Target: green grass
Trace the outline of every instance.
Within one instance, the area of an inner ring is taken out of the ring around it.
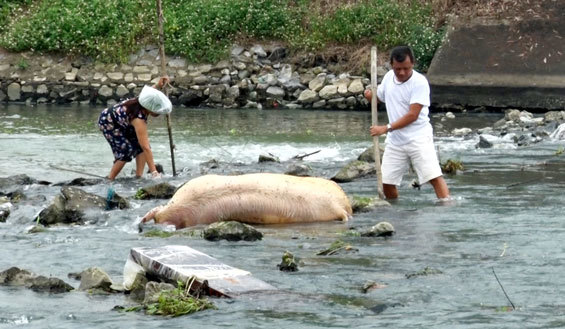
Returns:
[[[157,303],[154,303],[146,305],[146,314],[153,315],[172,316],[174,317],[189,314],[207,309],[215,309],[215,306],[211,302],[206,299],[196,298],[188,294],[182,282],[179,282],[178,287],[175,289],[161,292]]]
[[[230,46],[237,40],[275,40],[283,42],[293,51],[318,51],[330,45],[342,45],[355,46],[362,43],[374,43],[381,49],[388,49],[401,43],[413,46],[421,69],[427,67],[444,34],[442,29],[434,29],[435,23],[430,7],[415,1],[410,2],[391,0],[330,1],[332,8],[319,8],[318,1],[294,0],[201,0],[181,1],[163,0],[165,44],[168,54],[184,56],[192,62],[213,62],[227,57]],[[90,56],[102,61],[123,61],[141,45],[148,43],[157,43],[156,9],[154,0],[5,0],[0,6],[0,46],[12,51],[60,52]]]

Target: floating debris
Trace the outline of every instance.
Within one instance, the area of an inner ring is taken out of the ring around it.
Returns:
[[[181,245],[170,245],[157,248],[132,248],[124,270],[124,288],[130,289],[139,271],[143,271],[148,274],[159,278],[164,281],[175,282],[187,282],[190,278],[195,277],[195,281],[190,285],[190,289],[196,291],[205,286],[207,295],[232,297],[240,293],[263,290],[276,290],[276,288],[262,281],[251,276],[249,272],[227,265],[210,256],[189,247]]]

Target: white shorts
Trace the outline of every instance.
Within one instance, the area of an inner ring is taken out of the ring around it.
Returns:
[[[433,141],[433,137],[424,137],[399,146],[388,143],[383,154],[382,168],[382,180],[383,184],[396,185],[400,185],[404,174],[408,172],[410,163],[418,176],[419,184],[423,184],[432,179],[442,176],[442,173],[436,153]]]

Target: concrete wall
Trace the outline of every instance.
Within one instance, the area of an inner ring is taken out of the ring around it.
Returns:
[[[436,105],[455,104],[466,106],[480,106],[555,109],[565,109],[565,1],[546,1],[548,15],[544,17],[535,17],[520,21],[478,21],[461,25],[453,24],[449,30],[445,41],[436,54],[428,72],[428,76],[432,89],[432,103]]]

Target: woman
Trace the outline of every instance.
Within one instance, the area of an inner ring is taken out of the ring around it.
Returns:
[[[148,114],[155,117],[161,114],[166,114],[170,113],[172,109],[172,105],[169,99],[161,92],[155,88],[160,88],[170,80],[166,77],[161,77],[154,87],[144,86],[139,97],[126,100],[104,110],[100,115],[98,122],[99,127],[110,145],[115,159],[108,178],[114,180],[126,163],[131,161],[135,156],[136,162],[136,177],[142,177],[146,162],[153,178],[160,178],[161,174],[157,171],[150,146],[147,129],[147,122]]]

